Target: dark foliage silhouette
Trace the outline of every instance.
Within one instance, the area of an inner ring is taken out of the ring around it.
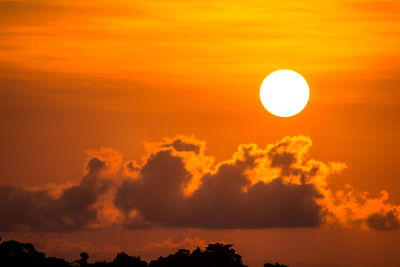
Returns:
[[[233,249],[233,245],[220,243],[210,244],[203,251],[198,247],[191,252],[186,249],[179,249],[176,253],[168,255],[167,257],[160,257],[156,260],[152,260],[149,264],[145,261],[141,260],[139,256],[130,256],[124,252],[118,254],[113,261],[109,262],[101,261],[103,262],[88,263],[89,253],[85,252],[80,253],[80,259],[72,262],[68,262],[63,259],[52,257],[46,257],[44,253],[38,252],[32,244],[28,243],[22,243],[12,240],[0,243],[0,266],[5,267],[97,267],[248,267],[242,263],[242,257]],[[263,267],[288,267],[285,265],[281,265],[277,263],[274,265],[267,263]]]
[[[206,247],[205,251],[201,251],[200,248],[195,249],[191,254],[189,250],[181,249],[177,252],[166,257],[161,257],[156,261],[151,261],[148,267],[173,267],[171,266],[181,267],[185,266],[202,267],[224,266],[229,267],[247,267],[242,262],[241,256],[235,252],[231,245],[227,245],[219,243],[214,244],[210,244]]]
[[[81,255],[81,259],[77,262],[79,262],[80,266],[88,266],[88,262],[87,262],[89,257],[88,253],[84,252],[81,252],[80,257]]]
[[[278,263],[273,264],[267,263],[263,265],[265,266],[263,267],[287,267],[287,265],[282,265]]]
[[[146,267],[148,266],[146,262],[141,260],[139,256],[137,257],[133,257],[128,255],[124,252],[118,254],[117,255],[113,262],[110,263],[111,266],[116,267]]]
[[[45,254],[37,251],[32,244],[26,243],[20,243],[16,241],[12,240],[10,241],[6,241],[0,244],[0,266],[5,267],[67,267],[71,265],[67,261],[53,257],[45,257]]]

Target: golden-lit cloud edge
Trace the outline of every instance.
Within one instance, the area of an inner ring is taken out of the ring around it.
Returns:
[[[0,186],[0,216],[5,219],[0,222],[0,231],[19,231],[64,232],[91,229],[117,228],[136,229],[155,227],[199,228],[208,229],[254,229],[278,227],[339,227],[390,231],[400,227],[400,205],[389,202],[389,193],[382,190],[379,197],[373,197],[367,192],[359,192],[349,185],[342,190],[333,190],[330,184],[330,178],[345,169],[346,165],[340,162],[324,162],[311,158],[308,151],[312,145],[311,138],[304,136],[288,136],[275,143],[262,148],[255,144],[240,144],[231,159],[217,163],[214,158],[206,154],[206,142],[191,136],[178,135],[172,138],[165,138],[159,142],[146,144],[148,151],[141,164],[133,160],[123,161],[122,155],[113,149],[107,148],[87,151],[86,174],[78,184],[69,184],[30,188],[19,188],[11,186]]]

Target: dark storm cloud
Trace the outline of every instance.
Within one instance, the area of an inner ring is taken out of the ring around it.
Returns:
[[[64,189],[58,198],[52,195],[50,189],[34,189],[30,190],[11,186],[0,186],[0,231],[10,231],[25,230],[58,232],[78,230],[84,229],[97,220],[97,211],[92,207],[98,200],[100,195],[104,194],[107,190],[110,182],[98,176],[99,172],[105,167],[105,163],[97,158],[93,158],[87,163],[88,173],[78,184]]]

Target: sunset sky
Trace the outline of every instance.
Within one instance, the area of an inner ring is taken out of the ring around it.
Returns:
[[[77,259],[81,250],[87,250],[93,260],[111,259],[119,250],[149,259],[170,253],[181,247],[193,248],[217,241],[232,243],[250,267],[277,261],[293,267],[318,266],[398,266],[400,249],[400,172],[399,168],[400,128],[400,1],[333,1],[214,1],[180,0],[114,1],[36,0],[0,1],[0,236],[4,239],[15,239],[32,242],[47,254]],[[279,69],[292,69],[308,80],[310,99],[305,109],[296,116],[285,118],[273,116],[262,105],[259,96],[260,85],[268,74]]]

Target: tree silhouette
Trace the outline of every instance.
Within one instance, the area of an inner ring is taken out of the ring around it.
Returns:
[[[35,249],[33,245],[28,243],[22,243],[12,240],[10,241],[6,241],[0,244],[0,266],[5,267],[59,267],[57,266],[64,267],[71,266],[65,260],[52,257],[46,258],[44,253],[39,252]]]
[[[181,267],[185,266],[202,267],[218,267],[222,266],[227,267],[246,267],[246,265],[243,265],[240,255],[236,253],[230,244],[227,245],[219,243],[214,244],[210,244],[207,246],[205,251],[201,251],[201,248],[196,248],[191,254],[189,250],[183,249],[178,250],[175,254],[172,254],[166,257],[161,257],[155,261],[151,261],[149,267]]]
[[[116,258],[114,260],[111,264],[113,267],[147,267],[147,263],[145,261],[141,261],[140,256],[136,257],[133,257],[128,255],[124,252],[117,254]]]
[[[206,247],[204,251],[198,247],[192,251],[185,249],[179,249],[176,253],[168,255],[167,257],[160,257],[156,260],[151,261],[150,264],[140,259],[140,256],[130,256],[124,252],[118,253],[112,262],[104,262],[88,263],[89,254],[85,252],[80,253],[80,259],[70,263],[62,259],[51,257],[46,257],[44,253],[38,252],[32,244],[26,243],[22,243],[12,240],[0,243],[0,266],[3,267],[84,267],[248,267],[242,263],[242,257],[233,249],[233,245],[220,243],[210,244]],[[263,267],[288,267],[285,265],[265,263]]]
[[[83,267],[87,267],[88,265],[87,261],[89,257],[89,254],[85,252],[81,252],[80,255],[81,259],[79,261],[80,266]]]
[[[213,244],[209,244],[206,248],[205,253],[206,258],[207,256],[208,266],[219,266],[240,267],[245,266],[242,262],[242,257],[238,254],[236,252],[232,247],[234,245],[230,244],[226,244],[217,243]]]
[[[269,263],[267,263],[263,265],[265,266],[263,267],[289,267],[286,265],[282,265],[278,263],[273,264]]]

